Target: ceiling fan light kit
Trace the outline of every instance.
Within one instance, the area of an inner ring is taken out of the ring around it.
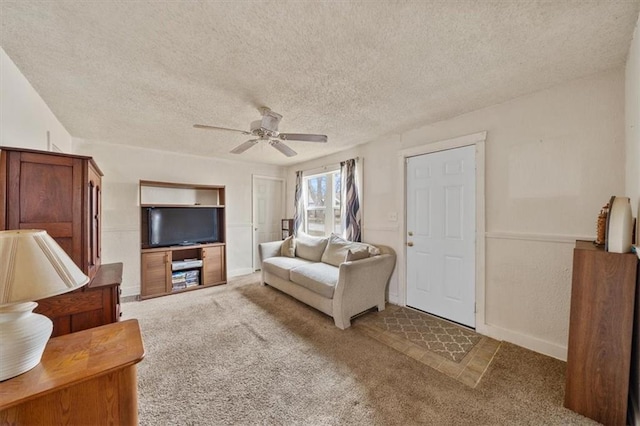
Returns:
[[[295,151],[280,141],[289,140],[296,141],[326,143],[329,138],[325,135],[290,133],[279,133],[278,126],[282,116],[266,107],[260,107],[260,111],[262,119],[251,122],[249,132],[240,130],[222,127],[198,124],[193,125],[194,128],[211,130],[218,130],[231,131],[257,137],[257,139],[253,139],[246,141],[229,152],[236,154],[241,154],[261,141],[266,141],[273,147],[285,155],[289,157],[297,155]]]
[[[266,107],[261,107],[260,111],[262,115],[262,120],[257,121],[253,123],[259,123],[261,129],[267,132],[271,132],[275,133],[277,137],[279,123],[283,116],[279,114],[272,111]],[[253,125],[252,128],[253,131]]]

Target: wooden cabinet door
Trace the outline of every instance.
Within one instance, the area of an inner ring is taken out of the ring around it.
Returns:
[[[6,229],[44,229],[50,234],[83,271],[87,272],[83,259],[82,224],[82,215],[83,159],[30,152],[7,151],[7,183],[6,194],[7,200]]]
[[[142,279],[141,288],[141,294],[142,298],[162,295],[170,292],[171,260],[171,251],[159,251],[155,252],[142,253],[141,258]]]
[[[86,246],[86,253],[88,273],[90,277],[94,277],[101,264],[100,254],[101,240],[101,177],[89,161],[88,173],[87,192],[87,198],[86,202],[87,208],[87,214],[86,225],[87,229]]]
[[[210,285],[220,283],[226,281],[226,274],[224,250],[224,246],[215,246],[211,247],[202,247],[202,254],[203,265],[202,269],[203,273],[202,282],[203,285]]]

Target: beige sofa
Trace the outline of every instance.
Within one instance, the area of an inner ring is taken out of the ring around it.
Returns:
[[[395,252],[390,247],[349,242],[335,235],[328,237],[314,237],[303,234],[284,240],[259,244],[262,274],[262,283],[276,288],[334,318],[335,325],[342,330],[348,328],[352,317],[374,307],[380,311],[384,310],[386,287],[396,262]]]

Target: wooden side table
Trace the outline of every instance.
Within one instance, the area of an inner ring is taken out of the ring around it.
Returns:
[[[48,342],[40,364],[28,372],[0,383],[0,424],[41,424],[102,425],[110,424],[125,425],[137,425],[137,379],[136,364],[144,358],[144,348],[137,320],[127,320],[53,338]]]

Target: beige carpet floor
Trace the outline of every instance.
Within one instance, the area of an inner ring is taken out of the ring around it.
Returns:
[[[274,289],[258,285],[258,274],[233,279],[228,285],[188,292],[160,298],[123,304],[123,318],[137,318],[141,326],[147,357],[138,365],[139,385],[139,417],[141,425],[226,425],[230,424],[323,425],[519,425],[594,424],[589,420],[562,407],[565,363],[509,344],[502,343],[478,387],[471,388],[415,360],[352,328],[342,331],[334,327],[333,320]]]

